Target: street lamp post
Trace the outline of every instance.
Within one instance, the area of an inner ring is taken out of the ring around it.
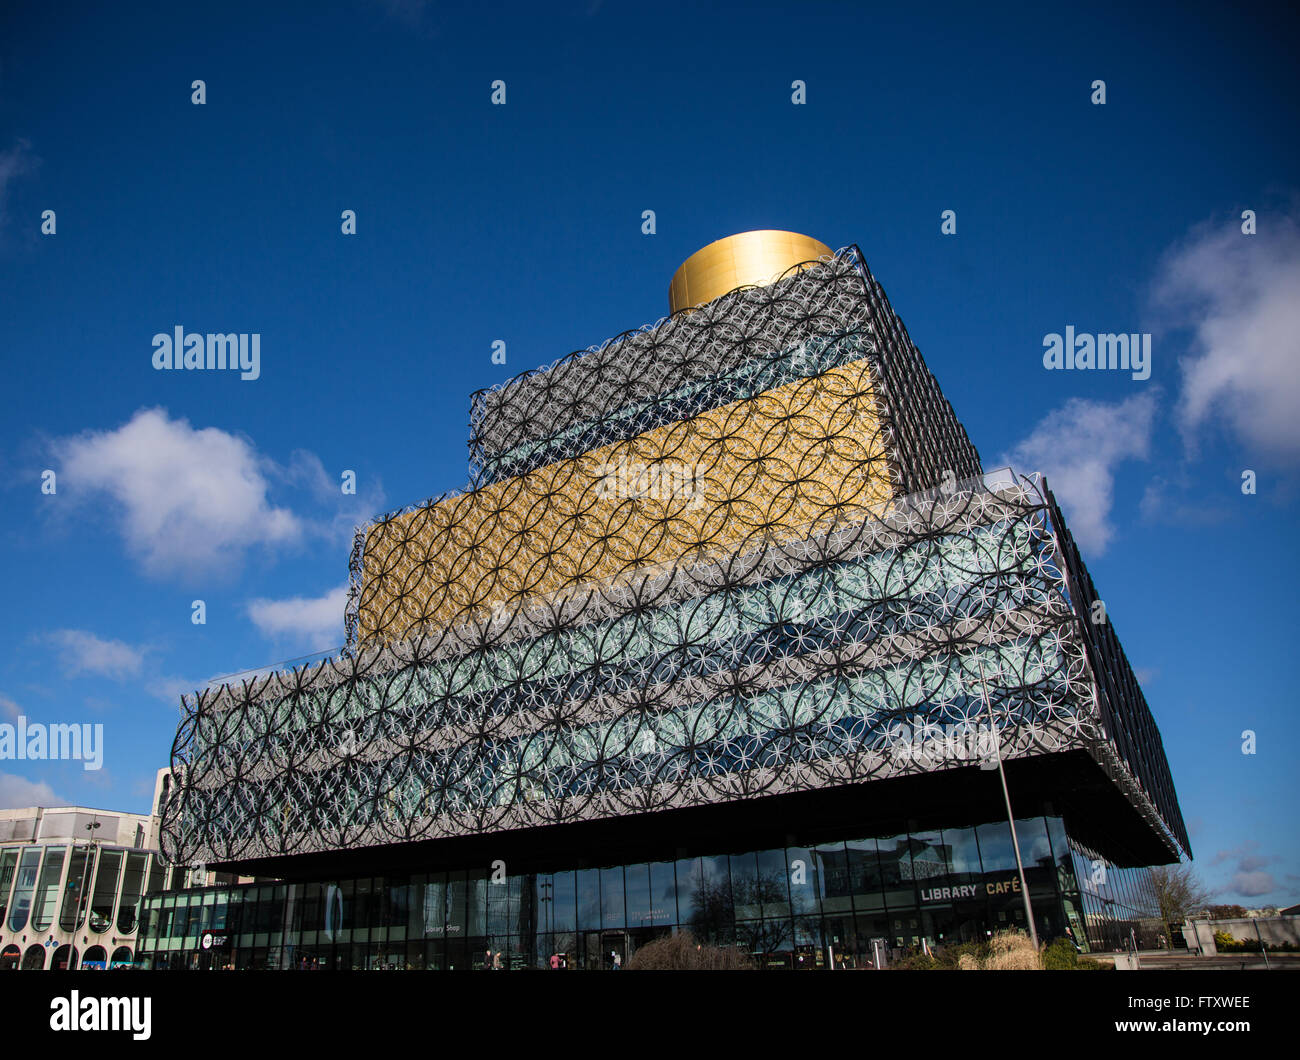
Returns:
[[[1014,821],[1008,786],[1000,753],[1000,740],[986,686],[986,680],[982,660],[976,657],[980,676],[982,701],[988,715],[993,741],[993,747],[1002,788],[1021,888],[1031,939],[1037,953],[1039,945],[1037,931]]]

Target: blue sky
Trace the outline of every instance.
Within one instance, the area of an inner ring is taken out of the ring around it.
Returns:
[[[0,805],[56,800],[143,811],[174,736],[179,694],[214,677],[339,645],[351,529],[369,516],[465,483],[469,392],[665,315],[670,275],[694,249],[739,230],[782,227],[862,250],[986,461],[1048,472],[1160,725],[1201,873],[1225,901],[1287,904],[1300,900],[1300,839],[1296,831],[1295,551],[1300,433],[1300,188],[1295,26],[1270,10],[1091,7],[1079,15],[1015,8],[870,9],[849,4],[719,6],[585,2],[440,10],[432,3],[355,1],[284,15],[269,5],[8,5],[0,18],[0,543],[10,600],[0,616],[0,718],[104,724],[105,764],[0,762]],[[261,334],[261,378],[152,369],[152,336],[176,328]],[[1080,332],[1151,332],[1152,376],[1043,369],[1043,337],[1070,324]],[[339,232],[344,209],[357,211],[357,235]],[[940,233],[941,211],[956,210],[957,234]],[[357,472],[356,496],[338,490],[344,469]],[[506,106],[490,104],[493,80],[507,82]],[[44,469],[57,474],[58,494],[41,494]],[[507,342],[507,365],[491,363],[495,339]],[[641,234],[643,210],[655,210],[657,233]],[[191,623],[193,600],[205,600],[207,624]],[[193,80],[206,81],[206,104],[191,103]],[[1257,234],[1242,233],[1242,211],[1255,210]],[[806,82],[807,103],[791,103],[793,80]],[[1257,473],[1257,493],[1242,494],[1245,469]],[[1245,729],[1256,732],[1256,754],[1241,753]]]

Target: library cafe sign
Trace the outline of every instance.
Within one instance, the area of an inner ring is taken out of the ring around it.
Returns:
[[[979,889],[975,884],[948,887],[921,888],[920,899],[922,903],[930,903],[970,899],[975,898]],[[1021,893],[1021,885],[1018,876],[1010,876],[1002,879],[989,881],[984,884],[985,893],[990,896]]]

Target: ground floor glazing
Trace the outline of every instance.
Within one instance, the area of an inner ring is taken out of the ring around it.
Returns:
[[[137,965],[156,968],[395,969],[609,969],[626,966],[638,948],[661,935],[688,930],[700,941],[737,947],[761,967],[793,969],[863,968],[950,943],[976,940],[1002,928],[1026,928],[1026,908],[1010,827],[1004,822],[737,852],[679,855],[652,861],[514,873],[506,862],[455,871],[171,891],[147,897],[141,918]],[[1039,939],[1070,938],[1083,952],[1157,946],[1161,931],[1148,869],[1118,869],[1071,840],[1060,816],[1017,819],[1016,832]]]

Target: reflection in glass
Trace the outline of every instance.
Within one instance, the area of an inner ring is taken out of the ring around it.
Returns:
[[[601,869],[602,917],[601,928],[624,928],[626,918],[624,904],[624,875],[622,867]]]
[[[822,912],[827,914],[852,912],[851,892],[852,888],[848,865],[847,851],[844,843],[822,844],[814,851],[822,872]]]
[[[53,920],[57,903],[59,883],[66,855],[66,847],[47,847],[43,865],[34,899],[34,906],[32,916],[32,928],[37,931],[45,931]]]
[[[135,930],[137,921],[137,910],[143,886],[147,857],[145,853],[133,852],[128,854],[123,878],[121,898],[117,922],[119,934],[128,934]]]
[[[690,858],[677,861],[675,865],[676,889],[679,923],[687,926],[693,921],[697,911],[696,899],[699,889],[701,877],[699,858]]]
[[[754,853],[731,855],[729,860],[730,864],[731,881],[734,898],[734,916],[737,921],[749,921],[762,917],[757,859]],[[754,946],[741,946],[751,951],[758,947]],[[738,922],[738,939],[742,938]]]
[[[576,930],[576,875],[574,871],[554,873],[551,910],[551,929],[556,932],[572,932]]]
[[[1016,870],[1015,856],[1008,824],[1003,821],[980,825],[977,829],[978,840],[983,870],[985,874]]]
[[[905,835],[877,839],[878,857],[886,903],[889,910],[916,908],[917,896],[913,883],[910,861],[909,838]]]
[[[820,913],[821,869],[813,851],[805,847],[789,847],[786,852],[788,865],[792,911],[800,917]]]
[[[579,930],[598,930],[600,926],[600,912],[599,869],[586,869],[577,872],[577,891],[578,925]]]
[[[148,894],[158,893],[164,889],[166,874],[166,866],[160,854],[154,853],[152,857],[149,873],[147,889]]]
[[[8,899],[16,869],[18,857],[18,850],[9,849],[0,853],[0,922],[3,922],[8,903]]]
[[[71,856],[59,918],[60,929],[64,931],[74,931],[80,927],[84,919],[89,901],[91,878],[94,866],[94,847],[75,847]]]
[[[9,926],[11,931],[21,931],[26,927],[31,905],[32,894],[36,884],[37,874],[41,853],[37,848],[23,850],[17,873],[9,916]],[[44,966],[43,955],[39,968]],[[24,966],[28,963],[25,955]]]
[[[874,839],[850,841],[846,844],[851,887],[855,909],[859,912],[880,910],[884,908],[884,899],[876,843]]]
[[[690,925],[697,936],[701,940],[720,945],[730,944],[734,939],[734,916],[728,856],[700,857],[698,881],[693,889],[694,914]]]
[[[646,864],[627,865],[625,877],[627,915],[627,927],[632,928],[643,928],[654,924],[654,904],[652,900],[652,890],[650,866]]]
[[[90,929],[95,932],[105,932],[112,925],[118,878],[122,862],[122,852],[115,850],[108,850],[101,853],[91,905],[89,920]]]
[[[657,926],[674,924],[678,922],[677,900],[677,889],[673,862],[657,862],[650,865],[652,905],[652,923]]]
[[[788,917],[790,913],[789,879],[784,848],[757,852],[756,857],[758,869],[758,898],[762,915],[766,919],[777,917]]]

